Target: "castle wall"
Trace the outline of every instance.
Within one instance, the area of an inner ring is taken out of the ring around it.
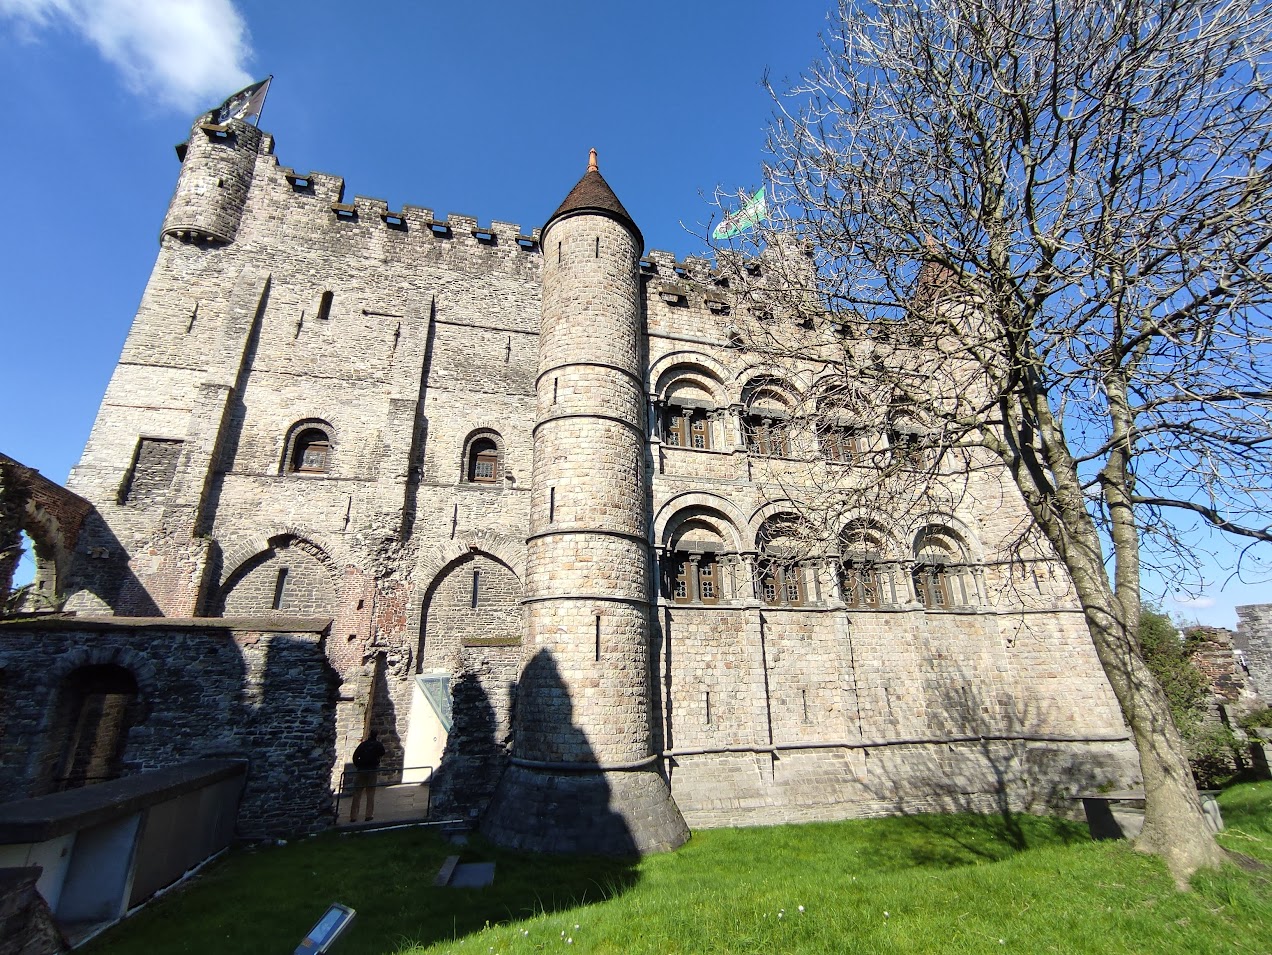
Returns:
[[[881,610],[849,609],[830,561],[801,562],[805,607],[770,607],[759,598],[760,528],[795,487],[812,493],[852,485],[853,466],[825,464],[808,421],[792,415],[789,455],[768,458],[746,449],[747,388],[762,375],[783,380],[797,401],[814,393],[814,364],[773,368],[738,346],[735,336],[762,303],[742,281],[656,251],[639,261],[634,236],[612,218],[580,216],[554,222],[547,251],[517,226],[357,197],[346,203],[340,177],[280,167],[269,138],[231,124],[235,146],[194,129],[150,281],[70,488],[93,503],[67,585],[69,609],[130,615],[332,617],[330,632],[304,672],[331,673],[329,785],[368,728],[379,729],[392,761],[403,759],[417,673],[450,672],[456,713],[437,788],[448,811],[483,807],[505,766],[516,719],[530,760],[632,760],[663,753],[675,799],[695,826],[824,818],[919,806],[990,805],[1006,779],[1020,802],[1043,800],[1061,774],[1124,784],[1135,778],[1133,753],[1064,574],[1039,545],[1020,539],[1028,521],[1017,493],[991,468],[951,469],[941,489],[887,519],[890,592]],[[722,599],[713,606],[676,603],[666,591],[676,523],[692,511],[718,524]],[[955,607],[920,605],[908,572],[916,532],[931,523],[950,529],[966,550]],[[561,692],[515,714],[514,697],[531,660],[549,648]],[[664,418],[675,400],[703,409],[710,449],[672,446]],[[321,470],[295,470],[295,441],[311,425],[330,438]],[[468,471],[471,442],[484,435],[496,442],[496,481],[473,481]],[[470,606],[472,571],[483,579],[478,607]],[[778,315],[778,335],[806,334]],[[549,596],[532,615],[519,601]]]

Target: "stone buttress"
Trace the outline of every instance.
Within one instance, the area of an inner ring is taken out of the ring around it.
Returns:
[[[644,239],[599,173],[594,152],[587,172],[542,230],[544,266],[525,609],[525,665],[519,690],[512,759],[482,827],[495,842],[528,850],[628,854],[672,849],[689,836],[652,747],[650,676],[650,623],[651,580],[644,452],[645,438],[639,270]]]

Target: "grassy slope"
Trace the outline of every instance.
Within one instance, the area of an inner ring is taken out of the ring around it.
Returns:
[[[405,952],[517,953],[542,951],[652,953],[851,952],[1268,953],[1272,945],[1272,888],[1266,879],[1233,869],[1198,877],[1194,893],[1178,894],[1159,864],[1121,844],[1088,842],[1085,828],[1050,819],[924,816],[761,829],[700,831],[684,849],[636,863],[516,856],[476,843],[462,851],[465,861],[496,860],[498,881],[486,890],[434,889],[432,879],[449,848],[421,829],[351,837],[328,835],[282,848],[235,853],[186,889],[158,902],[102,939],[95,951],[141,955],[214,949],[243,953],[291,951],[329,901],[339,900],[358,909],[358,920],[336,954]],[[1223,796],[1227,846],[1272,864],[1272,783],[1236,787]]]

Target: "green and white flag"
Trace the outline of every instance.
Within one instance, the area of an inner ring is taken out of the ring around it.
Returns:
[[[754,226],[767,216],[766,187],[762,187],[754,196],[745,203],[741,209],[725,217],[721,223],[713,230],[712,237],[718,240],[731,238]]]

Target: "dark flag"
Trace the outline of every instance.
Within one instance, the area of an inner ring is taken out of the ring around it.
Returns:
[[[251,118],[259,118],[272,76],[249,86],[232,95],[219,107],[212,111],[212,122],[221,125],[232,119],[247,120]]]

